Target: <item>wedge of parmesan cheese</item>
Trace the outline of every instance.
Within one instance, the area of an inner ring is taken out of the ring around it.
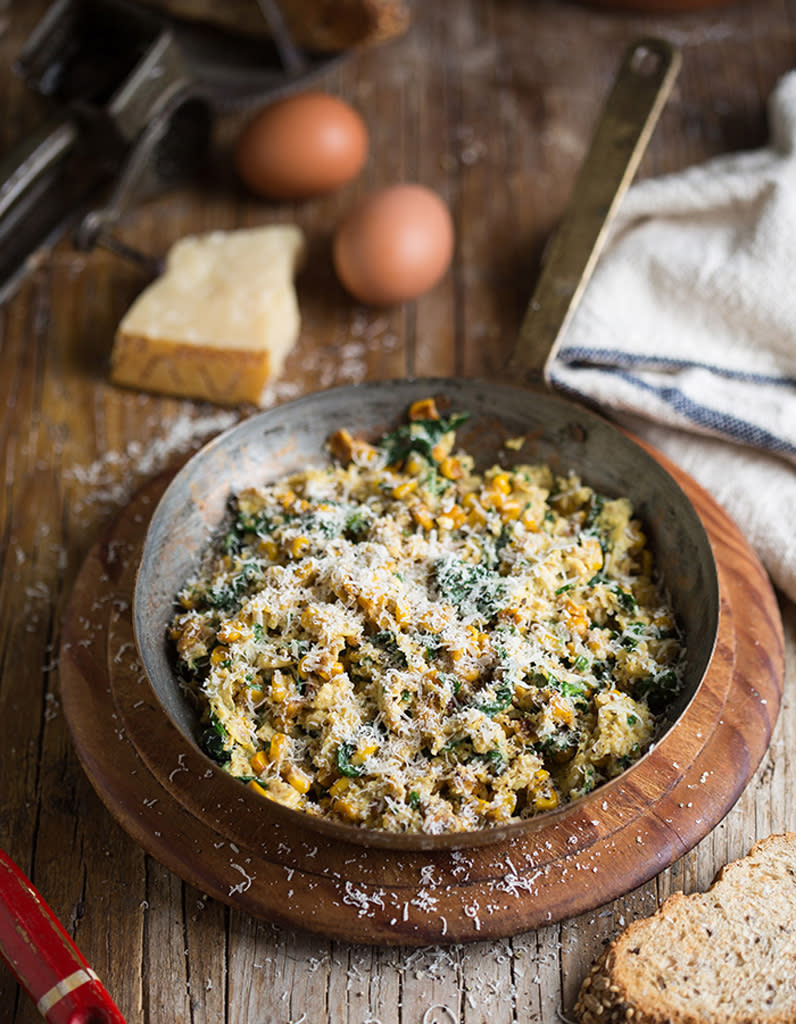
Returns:
[[[261,404],[265,385],[280,374],[287,355],[297,339],[301,318],[293,280],[305,249],[303,232],[295,225],[274,225],[264,227],[188,236],[177,242],[168,254],[165,272],[142,292],[129,309],[117,329],[111,359],[111,378],[115,383],[151,391],[208,400],[229,406],[244,403]]]

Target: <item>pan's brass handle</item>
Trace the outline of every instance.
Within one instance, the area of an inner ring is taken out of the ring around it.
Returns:
[[[634,175],[679,70],[681,59],[679,51],[665,40],[645,39],[633,45],[624,58],[585,160],[580,170],[568,208],[551,242],[548,254],[506,371],[514,378],[550,386],[550,368],[575,308],[591,275],[605,240],[606,230]]]

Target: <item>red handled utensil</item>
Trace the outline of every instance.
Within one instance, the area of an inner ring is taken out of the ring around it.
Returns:
[[[125,1020],[96,974],[75,945],[43,898],[13,861],[0,848],[0,953],[36,1005],[39,1012],[51,1024],[125,1024]]]

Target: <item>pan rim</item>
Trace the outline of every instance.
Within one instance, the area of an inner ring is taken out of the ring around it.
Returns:
[[[720,595],[718,572],[710,541],[702,521],[680,485],[646,447],[600,412],[559,395],[477,377],[426,377],[418,376],[373,380],[319,390],[262,411],[240,421],[207,442],[179,469],[159,500],[148,525],[136,571],[133,598],[133,632],[138,653],[151,692],[176,731],[207,764],[223,798],[240,800],[255,813],[353,845],[373,846],[395,850],[455,850],[483,846],[533,832],[588,804],[596,795],[602,802],[614,786],[627,780],[671,735],[693,702],[712,659],[719,633]],[[250,792],[202,751],[196,741],[174,717],[159,688],[159,680],[153,678],[152,649],[141,610],[148,601],[146,559],[170,499],[199,466],[240,437],[259,429],[261,438],[275,437],[284,431],[285,417],[298,416],[309,409],[315,412],[324,401],[353,408],[363,395],[389,398],[394,418],[405,411],[409,394],[417,398],[417,393],[442,394],[449,398],[464,390],[473,393],[484,388],[492,396],[509,393],[516,399],[540,399],[575,417],[580,427],[584,421],[622,437],[622,445],[630,445],[641,463],[664,475],[669,486],[675,489],[683,508],[689,509],[703,550],[709,552],[706,597],[711,604],[711,637],[701,656],[699,676],[670,721],[666,722],[650,749],[620,775],[601,784],[593,792],[535,816],[473,831],[432,834],[421,832],[394,833],[341,823],[294,810],[269,800],[263,810],[263,797]]]

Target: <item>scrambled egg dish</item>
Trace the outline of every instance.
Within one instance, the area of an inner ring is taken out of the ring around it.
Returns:
[[[479,829],[539,814],[578,797],[626,769],[651,745],[662,714],[683,685],[684,649],[672,611],[654,580],[653,560],[628,499],[599,495],[574,475],[556,476],[545,465],[517,465],[476,472],[471,457],[455,448],[455,429],[465,417],[441,417],[431,398],[413,404],[407,422],[372,446],[340,429],[328,442],[335,461],[237,494],[222,535],[207,553],[200,570],[184,587],[170,629],[184,683],[199,698],[205,729],[201,742],[208,755],[263,796],[306,813],[378,830],[435,834]]]

